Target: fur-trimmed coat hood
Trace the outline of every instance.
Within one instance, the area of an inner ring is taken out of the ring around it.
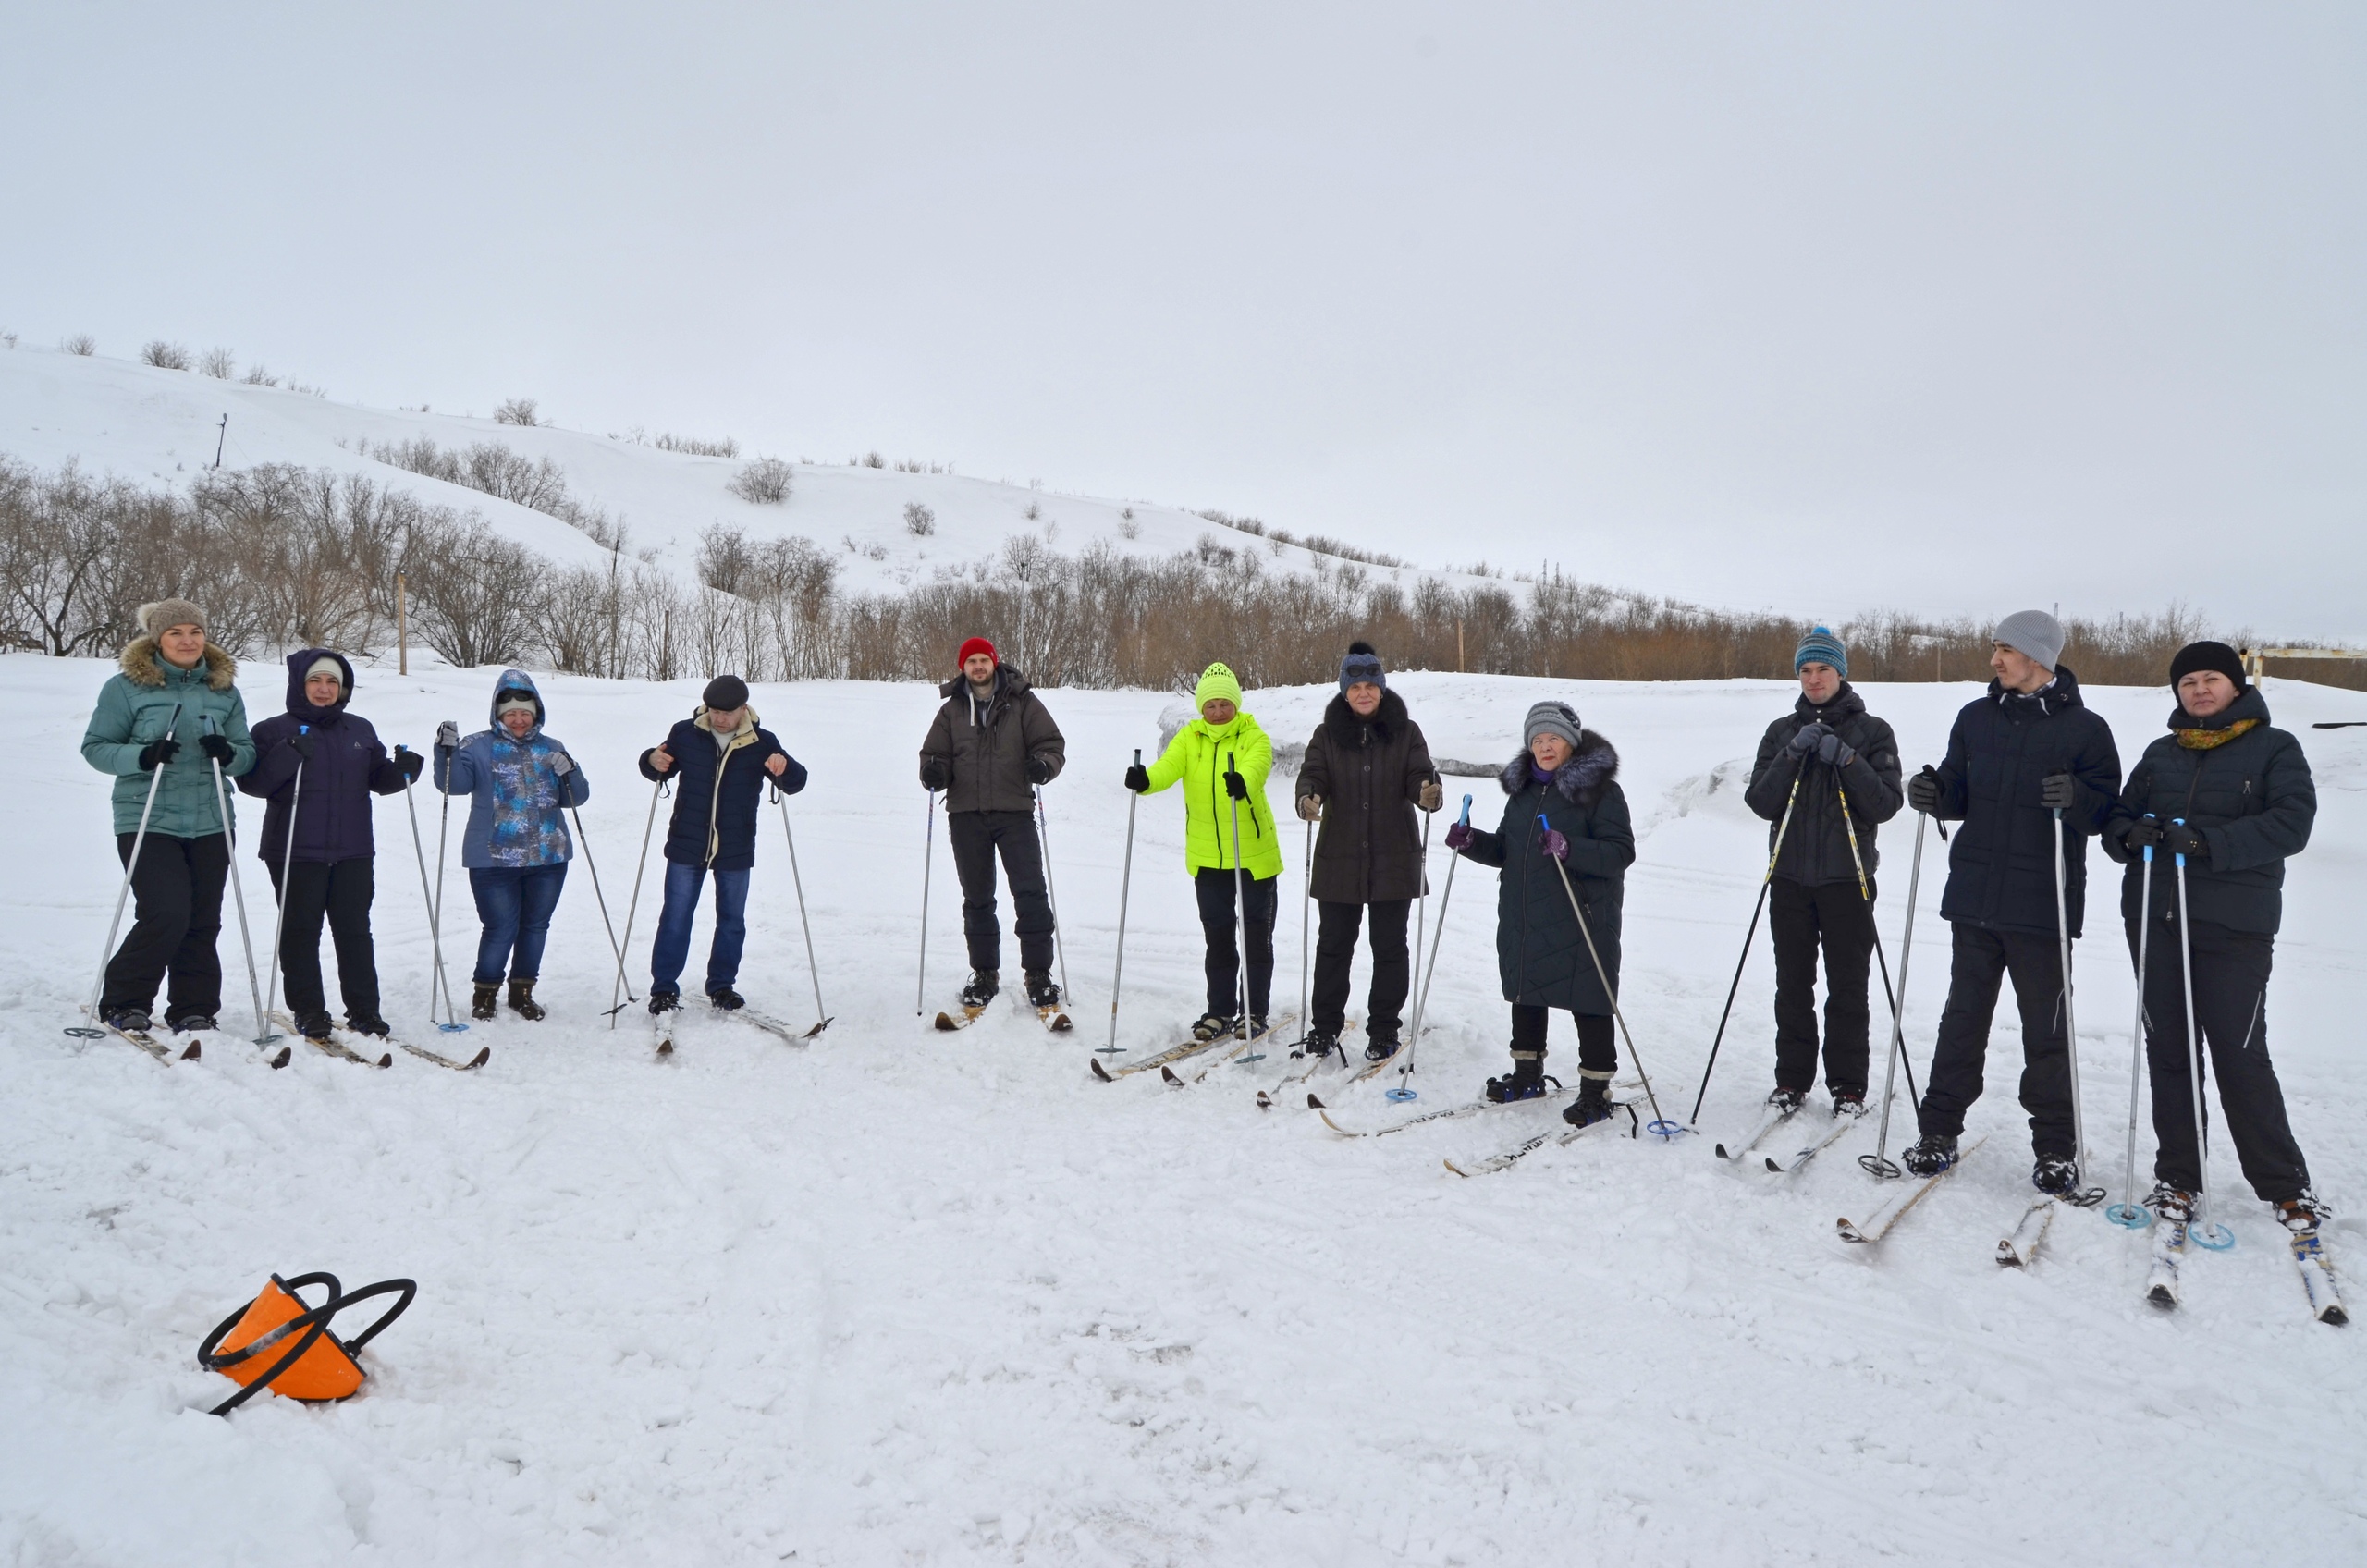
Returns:
[[[1634,834],[1625,796],[1616,780],[1618,754],[1604,736],[1581,729],[1579,745],[1546,785],[1535,780],[1526,749],[1499,773],[1507,799],[1502,821],[1494,833],[1474,828],[1460,853],[1479,864],[1500,869],[1497,948],[1502,993],[1508,1001],[1605,1017],[1612,1013],[1620,974],[1625,871],[1635,860]],[[1567,840],[1566,881],[1541,850],[1549,826]],[[1588,928],[1582,933],[1571,905],[1574,898],[1584,911]]]
[[[162,657],[156,639],[143,634],[126,645],[119,656],[119,667],[125,678],[137,686],[159,690],[166,684],[167,663]],[[239,664],[234,656],[209,640],[204,645],[202,658],[206,672],[205,682],[209,689],[217,692],[229,692],[234,685]]]
[[[1620,760],[1613,745],[1597,731],[1582,729],[1579,746],[1553,775],[1553,788],[1568,802],[1581,808],[1590,810],[1617,774]],[[1507,797],[1516,795],[1532,781],[1530,753],[1525,747],[1500,770],[1500,784]]]
[[[200,664],[185,671],[163,660],[154,638],[142,635],[126,646],[119,657],[119,669],[103,687],[82,741],[81,753],[92,767],[114,778],[112,819],[117,834],[135,833],[146,810],[150,833],[191,839],[235,828],[236,815],[226,790],[217,790],[213,766],[200,745],[209,729],[228,741],[232,755],[222,770],[226,780],[242,776],[255,765],[256,751],[236,680],[237,660],[209,642]],[[153,810],[148,811],[152,777],[138,760],[149,745],[168,736],[180,745],[154,780]]]

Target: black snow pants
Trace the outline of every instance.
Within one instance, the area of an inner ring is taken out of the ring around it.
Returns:
[[[1614,1076],[1618,1063],[1614,1020],[1612,1016],[1572,1013],[1579,1035],[1580,1076],[1607,1082]],[[1516,1060],[1530,1054],[1541,1060],[1547,1053],[1550,1010],[1544,1006],[1513,1003],[1511,1051]]]
[[[230,847],[223,833],[186,839],[151,831],[141,845],[140,860],[131,879],[136,922],[106,967],[101,998],[102,1012],[127,1007],[152,1009],[159,983],[170,973],[166,1016],[168,1023],[190,1017],[218,1015],[221,1008],[221,973],[217,946]],[[129,864],[135,833],[117,834],[119,860]]]
[[[2002,980],[2011,974],[2021,1022],[2025,1063],[2018,1097],[2028,1114],[2036,1156],[2076,1158],[2067,1042],[2063,1024],[2060,952],[2057,936],[2002,930],[1959,922],[1953,924],[1953,962],[1950,986],[1919,1115],[1919,1131],[1926,1135],[1956,1136],[1962,1133],[1966,1112],[1981,1094],[1988,1036]]]
[[[1023,811],[953,811],[948,814],[949,833],[963,893],[963,929],[972,970],[1000,972],[1000,933],[995,862],[999,852],[1014,903],[1023,972],[1049,973],[1055,963],[1054,921],[1033,813]]]
[[[1820,1047],[1815,998],[1819,950],[1821,946],[1826,990],[1823,1027],[1823,1052],[1826,1085],[1833,1094],[1862,1096],[1867,1090],[1870,1022],[1869,970],[1876,937],[1871,907],[1854,882],[1809,886],[1778,876],[1771,884],[1769,921],[1775,959],[1776,1086],[1804,1094],[1814,1085]]]
[[[369,917],[374,893],[374,860],[364,857],[332,863],[298,862],[288,868],[280,955],[287,1008],[296,1019],[327,1011],[319,952],[322,925],[326,919],[337,955],[342,999],[349,1024],[379,1020],[381,1003]],[[276,897],[281,888],[282,866],[269,863]]]
[[[2290,1128],[2276,1073],[2268,1053],[2265,994],[2273,962],[2274,937],[2198,921],[2191,925],[2194,1000],[2201,1046],[2211,1067],[2241,1170],[2258,1197],[2270,1203],[2299,1196],[2311,1184],[2306,1163]],[[2148,1062],[2157,1147],[2154,1178],[2189,1193],[2201,1188],[2177,924],[2172,920],[2154,924],[2148,950],[2145,982]],[[2131,922],[2127,930],[2133,962],[2139,932]]]
[[[1351,983],[1351,967],[1366,909],[1369,907],[1373,965],[1365,1030],[1369,1040],[1399,1039],[1403,1010],[1410,990],[1412,964],[1406,942],[1412,900],[1396,900],[1366,904],[1320,900],[1311,1000],[1312,1030],[1337,1035],[1343,1026]]]
[[[1232,1018],[1240,1007],[1240,957],[1235,940],[1235,871],[1204,866],[1196,873],[1196,899],[1204,934],[1208,1013]],[[1279,876],[1260,879],[1248,876],[1244,891],[1244,923],[1247,928],[1247,1006],[1251,1018],[1269,1018],[1270,986],[1274,963],[1272,940],[1278,903]]]

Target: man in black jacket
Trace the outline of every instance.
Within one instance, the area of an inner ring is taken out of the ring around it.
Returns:
[[[1837,1114],[1862,1112],[1867,1084],[1870,1020],[1867,981],[1876,936],[1872,911],[1878,825],[1894,817],[1903,803],[1900,763],[1891,726],[1870,714],[1847,680],[1846,650],[1835,634],[1820,625],[1795,650],[1801,693],[1793,711],[1771,723],[1759,746],[1745,802],[1772,827],[1769,920],[1777,972],[1775,1086],[1769,1104],[1797,1110],[1813,1084],[1820,1049],[1814,992],[1821,945],[1827,986],[1823,1047],[1825,1079]]]
[[[1955,1161],[1967,1111],[1981,1092],[1987,1036],[2002,979],[2011,973],[2021,1019],[2025,1060],[2018,1098],[2029,1114],[2035,1157],[2032,1183],[2044,1194],[2071,1194],[2079,1191],[2081,1152],[2077,1146],[2054,865],[2058,810],[2066,881],[2061,895],[2070,937],[2081,932],[2087,839],[2108,820],[2120,785],[2120,766],[2108,724],[2082,704],[2074,672],[2058,662],[2064,635],[2052,615],[2027,609],[2006,617],[1993,632],[1991,688],[1956,716],[1944,764],[1925,768],[1907,784],[1908,802],[1916,810],[1964,823],[1954,842],[1942,913],[1952,925],[1954,952],[1950,988],[1919,1117],[1920,1138],[1902,1158],[1909,1170],[1928,1176]]]
[[[2187,1035],[2182,943],[2190,944],[2195,1012],[2243,1171],[2257,1194],[2295,1231],[2313,1229],[2324,1211],[2312,1193],[2306,1161],[2292,1133],[2266,1043],[2265,995],[2279,924],[2285,861],[2307,846],[2317,807],[2313,780],[2296,737],[2270,725],[2268,710],[2234,648],[2203,641],[2179,651],[2170,668],[2177,699],[2166,734],[2152,742],[2131,772],[2102,839],[2107,854],[2128,864],[2121,903],[2132,956],[2149,923],[2143,1000],[2156,1137],[2155,1187],[2146,1205],[2171,1219],[2190,1219],[2201,1182]],[[2188,927],[2181,931],[2175,855],[2184,854]],[[2145,899],[2144,857],[2153,850],[2150,905]]]
[[[738,676],[716,677],[704,690],[702,706],[690,717],[674,725],[665,741],[642,754],[639,766],[653,782],[672,776],[678,786],[664,851],[667,872],[661,912],[652,951],[652,979],[648,1005],[653,1015],[679,1006],[679,978],[687,960],[693,924],[705,876],[712,871],[716,888],[716,925],[704,987],[717,1009],[737,1010],[745,1002],[734,987],[745,939],[744,908],[754,860],[758,806],[768,776],[785,794],[802,791],[809,776],[750,709],[748,686]]]

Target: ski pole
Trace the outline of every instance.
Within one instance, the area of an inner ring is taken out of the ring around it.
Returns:
[[[417,820],[411,779],[405,778],[404,793],[423,888],[423,899],[429,917],[431,931],[431,952],[435,973],[432,977],[430,1020],[442,1033],[463,1032],[469,1026],[458,1021],[440,952],[440,933],[437,927],[434,899],[424,861],[423,845]],[[442,988],[446,1019],[442,1023],[435,1023],[433,995],[439,982]]]
[[[252,1043],[261,1047],[278,1041],[282,1037],[267,1026],[238,868],[238,858],[227,798],[227,787],[218,761],[209,758],[214,777],[218,814],[224,830],[233,899],[238,910],[243,949],[250,976],[251,995],[255,1012],[257,1032]],[[211,715],[204,717],[207,735],[218,733]]]
[[[2083,1185],[2067,1200],[2080,1207],[2091,1207],[2105,1195],[2104,1189],[2085,1187],[2089,1146],[2085,1144],[2073,1002],[2072,944],[2067,917],[2067,871],[2063,841],[2063,810],[2058,807],[2053,809],[2053,839],[2062,976],[2062,996],[2067,1041],[2067,1054],[2074,1126],[2075,1156]]]
[[[440,934],[441,910],[451,789],[451,767],[460,742],[456,721],[445,720],[438,725],[435,752],[444,769],[440,791],[442,798],[439,821],[438,853],[430,916],[432,928]],[[453,1012],[448,977],[439,969],[439,975],[431,978],[431,1020],[435,1010],[435,991],[439,979],[443,984],[447,1016]]]
[[[1931,817],[1919,809],[1902,943],[1902,961],[1892,1038],[1886,1068],[1876,1153],[1858,1157],[1861,1168],[1878,1179],[1895,1179],[1902,1174],[1899,1167],[1886,1158],[1887,1136],[1898,1066],[1904,1060],[1903,1010],[1911,959],[1911,949],[1924,839],[1924,829]]]
[[[1417,927],[1408,968],[1417,971],[1426,931],[1428,849],[1429,839],[1430,814],[1424,813],[1420,864],[1422,893],[1417,900]],[[1410,1037],[1404,1061],[1399,1070],[1400,1084],[1386,1092],[1384,1098],[1402,1103],[1418,1097],[1404,1082],[1413,1072],[1414,1060]],[[1417,985],[1414,996],[1414,1017],[1417,1022],[1421,1015],[1424,999]],[[1421,976],[1416,972],[1409,978],[1417,983]]]
[[[1452,888],[1461,854],[1451,853],[1449,873],[1441,895],[1441,918],[1440,931],[1431,938],[1431,950],[1417,990],[1412,1029],[1406,1047],[1407,1062],[1404,1072],[1410,1075],[1415,1052],[1426,1023],[1428,994],[1434,981],[1436,964],[1451,902]],[[1473,797],[1467,794],[1464,797],[1458,825],[1467,827]],[[1421,957],[1417,948],[1415,955],[1417,962]],[[1414,1097],[1408,1089],[1405,1098]]]
[[[1755,937],[1756,928],[1767,901],[1781,847],[1793,815],[1807,760],[1804,754],[1798,766],[1772,841],[1768,861],[1741,950],[1697,1095],[1697,1100],[1688,1119],[1688,1126],[1697,1123],[1745,966]]]
[[[811,1038],[822,1032],[832,1020],[824,1008],[818,977],[818,968],[811,936],[811,930],[802,889],[802,875],[799,868],[787,805],[787,796],[777,789],[773,792],[774,802],[779,807],[792,871],[792,876],[807,951],[816,1006],[817,1023],[801,1037]]]
[[[1236,894],[1237,973],[1238,1032],[1244,1042],[1252,1041],[1250,1015],[1246,1000],[1250,923],[1246,899],[1247,879],[1241,854],[1239,832],[1239,799],[1233,797],[1228,787],[1235,864]],[[1264,1060],[1263,1053],[1252,1052],[1235,1060],[1239,1065],[1247,1065]],[[1227,751],[1227,778],[1238,775],[1234,753]]]
[[[2144,1229],[2152,1223],[2152,1215],[2134,1202],[2135,1160],[2137,1145],[2137,1121],[2147,1041],[2145,998],[2151,917],[2150,888],[2153,864],[2153,845],[2144,845],[2140,909],[2138,950],[2136,956],[2136,1009],[2132,1027],[2132,1059],[2123,1202],[2107,1209],[2107,1218],[2128,1229]]]
[[[288,815],[285,827],[285,839],[273,945],[274,976],[267,993],[267,1006],[276,1006],[279,980],[285,965],[284,951],[286,905],[292,878],[292,855],[305,762],[300,758],[292,780]],[[299,735],[309,734],[309,725],[299,724]]]
[[[100,953],[99,969],[85,1012],[95,1021],[99,1015],[106,969],[114,951],[115,938],[131,886],[166,762],[161,757],[151,774],[151,783],[119,889],[117,903]],[[86,1026],[69,1026],[65,1033],[78,1038],[104,1038],[104,1029]],[[183,704],[176,702],[162,739],[170,740]]]
[[[1140,796],[1138,792],[1128,790],[1130,799],[1122,880],[1121,905],[1118,919],[1116,956],[1112,985],[1110,1036],[1109,1043],[1098,1054],[1117,1054],[1124,1049],[1117,1045],[1120,989],[1122,977],[1123,948],[1131,877],[1131,859],[1136,815]],[[1141,766],[1141,750],[1134,749],[1134,766]]]
[[[1309,820],[1306,825],[1305,848],[1303,858],[1302,940],[1302,981],[1301,1002],[1298,1022],[1301,1032],[1299,1047],[1295,1054],[1304,1057],[1304,1043],[1312,1033],[1309,1008],[1310,925],[1313,910],[1311,892],[1312,858],[1316,824]]]
[[[925,851],[924,891],[921,922],[919,958],[919,975],[916,985],[915,1016],[923,1014],[926,982],[926,940],[929,909],[930,876],[933,864],[933,832],[938,791],[932,789],[928,792],[928,811]]]
[[[2233,1246],[2235,1238],[2226,1226],[2208,1223],[2207,1142],[2201,1077],[2201,1052],[2193,998],[2191,939],[2187,896],[2185,854],[2174,856],[2177,885],[2179,930],[2181,941],[2183,995],[2192,1106],[2197,1145],[2198,1186],[2194,1219],[2189,1233],[2208,1250],[2226,1250]],[[2173,821],[2183,826],[2183,817]]]
[[[1867,908],[1875,957],[1880,967],[1887,1003],[1894,1015],[1895,1027],[1900,1001],[1892,986],[1878,927],[1873,916],[1874,895],[1864,864],[1846,789],[1836,770],[1835,783],[1862,900]],[[1919,1096],[1912,1075],[1911,1063],[1906,1063],[1910,1101],[1919,1112]]]
[[[1652,1109],[1654,1119],[1647,1128],[1666,1140],[1690,1129],[1665,1120],[1658,1105],[1655,1093],[1621,1010],[1615,989],[1610,981],[1565,865],[1560,858],[1549,856],[1555,865],[1605,995],[1610,1001],[1615,1020]],[[1550,831],[1550,824],[1541,811],[1538,819],[1539,827]]]
[[[656,806],[665,790],[668,779],[661,778],[654,782],[652,798],[645,820],[644,839],[636,865],[636,875],[629,905],[624,944],[627,953],[637,911],[638,896],[643,885]],[[617,1026],[617,1016],[626,1004],[619,999],[626,986],[625,962],[620,956],[617,975],[612,987],[612,1005],[608,1012],[612,1032]]]
[[[594,882],[595,896],[621,976],[626,956],[609,916],[588,836],[583,827],[579,807],[571,805],[568,808],[575,821],[577,836],[583,846],[586,865]],[[554,763],[554,770],[561,775],[561,789],[571,795],[572,790],[566,778],[575,771],[570,759],[562,752]],[[627,981],[626,997],[628,1004],[640,999],[632,996]]]
[[[1034,794],[1039,848],[1045,869],[1048,900],[1054,922],[1054,944],[1061,970],[1062,1001],[1067,1001],[1071,996],[1065,963],[1065,950],[1057,907],[1057,897],[1049,846],[1049,827],[1040,788],[1034,788]]]

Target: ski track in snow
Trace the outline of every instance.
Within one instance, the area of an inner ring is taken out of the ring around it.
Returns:
[[[1553,1121],[1530,1107],[1354,1143],[1251,1096],[1282,1064],[1221,1068],[1195,1089],[1092,1082],[1085,1060],[1106,1034],[1127,760],[1173,699],[1156,692],[1050,692],[1073,760],[1048,795],[1077,1031],[1056,1039],[1012,1005],[949,1037],[911,1014],[925,809],[912,759],[935,699],[922,685],[759,687],[755,707],[815,774],[793,809],[833,1027],[806,1047],[697,1011],[660,1065],[637,1011],[606,1026],[611,962],[580,859],[554,927],[538,1026],[508,1018],[448,1043],[494,1047],[487,1068],[460,1076],[402,1056],[383,1074],[302,1051],[276,1074],[233,1033],[166,1070],[118,1042],[67,1040],[117,887],[103,780],[75,752],[104,662],[0,659],[16,748],[4,800],[18,846],[0,934],[0,1562],[1498,1563],[1506,1562],[2158,1563],[2360,1560],[2367,1405],[2356,1333],[2312,1325],[2277,1231],[2221,1153],[2213,1167],[2236,1250],[2195,1256],[2175,1317],[2143,1304],[2144,1239],[2067,1211],[2028,1274],[1990,1261],[2029,1191],[2012,1008],[2001,1007],[1979,1154],[1877,1248],[1844,1248],[1833,1220],[1877,1202],[1856,1131],[1795,1180],[1721,1168],[1707,1145],[1746,1127],[1768,1081],[1772,977],[1761,935],[1697,1140],[1594,1139],[1468,1182],[1440,1169]],[[1765,852],[1733,766],[1789,695],[1778,682],[1613,685],[1421,674],[1394,676],[1441,754],[1494,760],[1538,694],[1564,693],[1617,745],[1642,837],[1629,888],[1625,1003],[1665,1110],[1688,1107]],[[2357,1206],[2367,1083],[2347,1027],[2358,974],[2367,731],[2308,731],[2359,698],[2277,681],[2271,705],[2310,747],[2324,801],[2314,844],[2293,866],[2271,1021],[2293,1114],[2322,1192]],[[196,1341],[272,1272],[323,1268],[357,1284],[416,1277],[418,1304],[369,1349],[363,1396],[318,1409],[263,1396],[225,1422],[203,1414],[230,1386],[194,1366]],[[592,842],[619,921],[649,794],[631,763],[698,690],[551,677],[551,725],[590,771]],[[1121,1037],[1137,1053],[1167,1044],[1198,1009],[1198,948],[1174,793],[1142,803]],[[1502,1060],[1490,876],[1459,876],[1412,1111],[1464,1101]],[[2119,1193],[2131,991],[2115,925],[2081,941],[2082,1070],[2096,1171]],[[390,1018],[424,1044],[428,947],[402,800],[378,805],[377,949]],[[776,814],[765,814],[742,990],[801,1025],[812,1003]],[[387,738],[423,746],[442,717],[481,728],[493,672],[364,673],[355,704]],[[1944,848],[1929,841],[1907,1036],[1920,1073],[1945,984]],[[1869,688],[1918,766],[1971,687]],[[958,898],[939,822],[927,1011],[961,980]],[[1295,1002],[1301,830],[1277,780],[1289,858],[1276,991]],[[2091,692],[2131,761],[2165,711],[2160,692]],[[1257,692],[1249,704],[1279,740],[1304,740],[1328,689]],[[1895,968],[1912,826],[1883,832],[1883,931]],[[463,998],[475,931],[463,875],[447,872],[454,986]],[[1326,1095],[1360,1126],[1386,1121],[1383,1079]],[[244,671],[252,718],[277,710],[284,676],[266,659]],[[249,1023],[235,922],[227,925],[227,1024]],[[2328,1231],[2338,1269],[2367,1255],[2367,1229],[2345,1219]],[[644,989],[655,883],[635,922],[633,986]],[[247,860],[249,915],[265,940],[269,884]],[[1501,792],[1475,778],[1464,790],[1492,825]]]

